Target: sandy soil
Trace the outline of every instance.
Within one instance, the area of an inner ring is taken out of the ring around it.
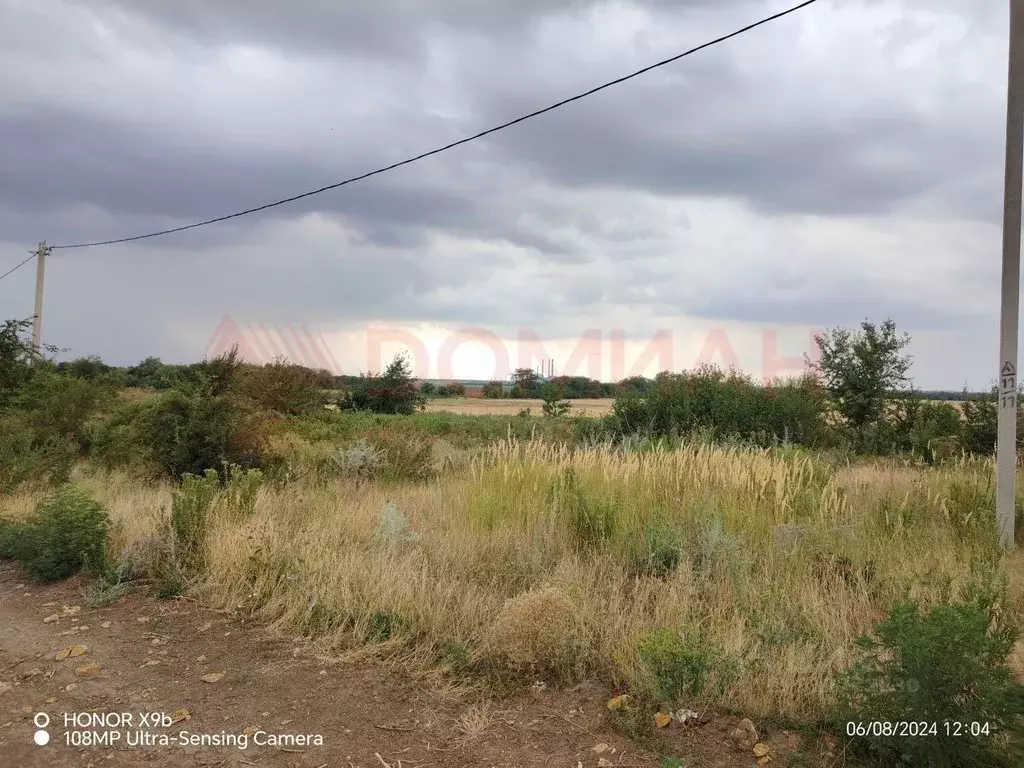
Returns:
[[[102,608],[89,609],[81,598],[81,584],[31,585],[13,565],[0,566],[0,764],[10,768],[252,766],[283,768],[445,768],[489,766],[501,768],[628,766],[638,768],[659,767],[660,759],[636,747],[608,723],[606,704],[610,691],[587,687],[566,691],[525,692],[520,700],[473,704],[413,686],[375,663],[344,666],[311,657],[302,642],[269,635],[265,630],[184,599],[163,601],[144,593],[130,594]],[[737,718],[707,717],[699,725],[669,727],[662,735],[689,768],[757,766],[751,752],[738,750],[727,738]],[[129,734],[146,733],[152,739],[181,734],[242,734],[250,732],[248,747],[176,744],[128,746]],[[85,712],[133,714],[131,727],[68,726],[64,716]],[[773,749],[773,768],[789,764],[785,754],[800,742],[794,735],[780,732],[761,736]],[[266,734],[319,734],[323,743],[256,745],[256,730]],[[48,745],[34,743],[36,713],[49,714]],[[119,743],[96,745],[80,743],[89,733],[121,735]],[[139,723],[143,712],[149,717],[186,718],[165,726]],[[56,660],[61,651],[78,645],[79,656]]]

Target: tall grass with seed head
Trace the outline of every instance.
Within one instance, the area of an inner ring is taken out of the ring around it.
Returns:
[[[650,691],[667,689],[649,658],[681,660],[671,673],[680,701],[810,722],[822,714],[834,698],[836,676],[858,656],[855,640],[882,619],[895,601],[906,595],[928,606],[958,596],[980,563],[1000,561],[1009,574],[1012,605],[1024,609],[1024,557],[1002,554],[996,546],[990,500],[992,462],[963,461],[932,469],[894,461],[837,466],[795,449],[720,448],[699,444],[629,450],[605,445],[584,449],[509,439],[476,456],[465,469],[444,472],[425,482],[358,482],[344,478],[263,488],[247,516],[215,515],[209,528],[202,596],[217,606],[247,611],[290,635],[307,635],[333,651],[368,652],[400,659],[407,668],[434,672],[456,656],[460,667],[568,680],[590,678]],[[151,513],[170,502],[167,486],[140,488],[111,476],[91,477],[114,520],[121,521],[118,544],[145,534]],[[31,500],[13,498],[4,509],[28,510]]]

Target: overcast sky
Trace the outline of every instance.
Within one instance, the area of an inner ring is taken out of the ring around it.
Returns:
[[[346,373],[376,366],[406,337],[422,375],[485,378],[524,360],[519,338],[533,338],[564,372],[602,375],[688,368],[707,358],[761,376],[779,367],[768,358],[799,359],[815,330],[890,317],[915,336],[913,375],[923,388],[987,387],[997,369],[997,326],[1006,73],[1006,3],[959,0],[822,0],[798,13],[531,121],[393,172],[249,217],[152,240],[54,253],[47,264],[44,338],[51,343],[123,365],[153,354],[169,361],[192,361],[208,353],[226,316],[257,350],[256,329],[287,335],[302,327]],[[19,262],[40,239],[61,244],[134,235],[221,215],[320,187],[456,140],[678,53],[794,4],[748,0],[373,0],[0,0],[0,273]],[[35,269],[28,265],[0,282],[2,316],[31,316]],[[581,346],[575,371],[569,361],[587,331],[603,341]],[[490,333],[506,351],[493,355],[481,341]],[[461,329],[469,340],[450,356],[453,340]]]

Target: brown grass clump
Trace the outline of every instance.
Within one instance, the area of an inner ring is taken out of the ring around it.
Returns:
[[[586,648],[589,644],[585,628],[577,607],[566,592],[556,587],[548,586],[527,591],[508,599],[498,613],[484,642],[482,652],[501,661],[512,668],[548,678],[563,678],[581,674],[587,654]]]

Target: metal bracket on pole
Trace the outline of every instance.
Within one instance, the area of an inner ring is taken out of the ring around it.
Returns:
[[[1016,440],[1018,395],[1018,350],[1022,189],[1024,165],[1024,0],[1010,0],[1010,25],[1004,210],[1001,296],[997,447],[996,510],[998,536],[1004,547],[1012,547],[1014,542],[1015,491],[1017,460]]]

